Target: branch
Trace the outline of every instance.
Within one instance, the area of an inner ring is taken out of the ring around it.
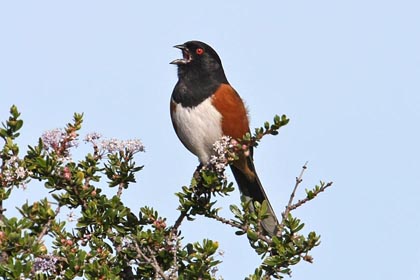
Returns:
[[[302,178],[305,170],[307,169],[307,162],[306,161],[302,168],[300,175],[297,177],[296,178],[296,182],[293,190],[290,196],[288,204],[286,207],[285,211],[282,214],[282,220],[279,226],[279,231],[277,232],[281,233],[284,227],[285,221],[287,218],[289,214],[292,209],[292,205],[294,197],[298,187],[303,180]]]
[[[86,200],[81,198],[79,191],[76,185],[73,185],[73,190],[76,195],[78,201],[81,205],[82,206],[82,210],[85,211],[87,208],[87,204]],[[85,180],[84,185],[84,186],[87,189],[89,185],[90,179],[88,176]]]
[[[299,207],[305,203],[311,200],[317,196],[320,193],[324,191],[329,187],[332,186],[333,182],[328,182],[328,183],[321,186],[319,190],[314,191],[312,196],[311,197],[307,197],[303,199],[299,200],[298,201],[298,202],[294,204],[289,207],[291,211]]]
[[[168,238],[169,238],[168,243],[170,245],[173,252],[173,264],[171,268],[170,270],[169,268],[169,273],[168,275],[169,279],[177,279],[178,267],[178,260],[177,256],[179,245],[179,240],[177,235],[173,236],[172,235],[172,231],[171,233]]]
[[[121,197],[124,186],[124,183],[121,182],[118,186],[117,197]]]
[[[296,182],[293,190],[290,196],[288,204],[285,210],[282,214],[282,220],[279,226],[279,232],[281,232],[284,227],[285,223],[285,221],[292,210],[294,210],[309,201],[316,197],[318,194],[324,191],[333,184],[333,182],[329,182],[325,184],[321,182],[321,186],[320,188],[313,191],[311,196],[308,195],[306,198],[300,200],[299,199],[297,203],[293,204],[293,200],[298,187],[301,183],[303,180],[303,175],[305,171],[307,168],[307,161],[303,166],[300,175],[296,178]]]
[[[3,221],[4,217],[3,213],[8,209],[3,208],[3,200],[0,200],[0,221]]]
[[[137,243],[135,243],[136,253],[137,251],[138,255],[142,258],[153,267],[156,273],[157,274],[161,276],[164,280],[170,280],[161,268],[158,263],[153,253],[150,249],[151,248],[147,248],[150,254],[151,254],[151,258],[148,257],[142,252]]]
[[[37,239],[38,244],[39,243],[42,243],[42,239],[45,235],[50,227],[52,221],[53,221],[60,211],[61,206],[58,206],[56,210],[55,211],[55,216],[53,218],[49,218],[48,222],[45,224],[42,230]]]
[[[233,220],[229,220],[219,216],[216,214],[212,214],[210,215],[206,215],[207,217],[212,218],[224,224],[230,225],[232,227],[237,228],[245,232],[245,233],[248,231],[249,227],[244,225],[241,225],[236,222]],[[261,234],[259,230],[257,233],[259,239],[264,241],[268,244],[271,244],[271,239],[268,238],[262,234]]]
[[[171,231],[171,235],[174,234],[176,235],[177,231],[185,217],[188,215],[187,212],[188,211],[181,211],[181,214],[180,215],[175,222],[173,227]]]
[[[7,185],[6,181],[3,178],[3,172],[5,168],[6,164],[6,160],[5,156],[7,155],[3,155],[4,147],[3,150],[0,151],[0,158],[2,161],[2,163],[0,169],[0,188],[2,188],[6,189]],[[3,199],[0,199],[0,222],[3,221],[4,217],[3,213],[8,209],[5,209],[3,203]],[[2,137],[5,141],[6,143],[6,139],[3,137]],[[1,261],[1,256],[0,259]]]

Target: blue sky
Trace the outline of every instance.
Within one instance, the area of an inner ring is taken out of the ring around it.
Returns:
[[[210,2],[112,1],[1,1],[0,9],[0,120],[6,120],[10,106],[15,103],[21,111],[25,123],[19,143],[23,145],[33,144],[45,130],[62,127],[71,120],[73,112],[85,112],[84,134],[95,131],[109,137],[142,139],[148,152],[137,157],[138,162],[146,165],[136,184],[122,196],[132,209],[150,204],[171,221],[175,219],[177,200],[174,194],[188,181],[198,161],[181,144],[173,131],[169,115],[169,99],[176,80],[176,68],[168,63],[181,55],[172,46],[195,38],[211,44],[221,56],[228,79],[249,106],[252,127],[260,126],[276,114],[286,114],[292,121],[277,137],[267,138],[255,151],[256,168],[276,211],[281,212],[303,164],[309,160],[309,167],[304,177],[303,187],[311,187],[320,180],[334,181],[334,187],[295,213],[305,222],[307,230],[314,230],[321,234],[322,244],[312,252],[316,262],[312,265],[303,263],[294,268],[293,279],[420,279],[420,174],[419,169],[420,147],[420,22],[418,1],[322,1],[214,1]],[[218,240],[224,253],[219,273],[227,279],[242,279],[260,263],[245,238],[236,238],[233,230],[204,219],[198,219],[197,223],[186,223],[182,229],[188,242],[206,237]],[[31,187],[16,197],[16,204],[35,199],[41,191]],[[230,215],[228,205],[239,203],[239,195],[236,191],[231,197],[218,199],[226,215]],[[74,156],[83,154],[83,147]]]

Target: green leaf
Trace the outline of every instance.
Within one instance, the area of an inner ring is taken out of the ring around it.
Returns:
[[[268,204],[267,200],[264,200],[261,205],[259,213],[259,216],[262,217],[267,214],[268,208]]]
[[[255,241],[258,240],[258,236],[257,232],[254,231],[250,229],[247,231],[247,235],[248,239],[253,240],[251,241]]]
[[[241,210],[237,207],[239,206],[234,205],[230,205],[230,209],[233,214],[237,217],[241,217],[243,216]]]

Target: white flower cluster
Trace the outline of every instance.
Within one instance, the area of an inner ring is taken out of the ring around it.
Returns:
[[[25,187],[25,182],[28,177],[31,173],[21,165],[21,161],[17,156],[13,156],[5,162],[1,171],[1,177],[3,181],[10,185],[20,185],[24,187]]]
[[[48,255],[48,258],[47,256],[40,258],[42,257],[36,257],[34,260],[34,267],[35,273],[54,273],[56,270],[55,265],[57,261],[58,261],[56,257],[52,255]]]
[[[226,176],[224,172],[226,166],[229,162],[227,155],[228,155],[230,151],[233,147],[232,140],[232,138],[228,136],[222,136],[220,139],[213,144],[213,149],[214,153],[210,158],[207,164],[208,165],[203,166],[204,169],[207,169],[212,170],[217,173],[219,178],[224,179],[226,179]]]
[[[63,129],[58,128],[56,129],[50,130],[43,133],[41,137],[45,150],[49,152],[55,152],[58,159],[64,162],[72,160],[70,152],[70,148],[78,146],[77,136],[76,132],[68,133]]]
[[[62,129],[57,128],[57,129],[50,130],[43,133],[41,137],[43,143],[46,150],[52,149],[57,151],[58,148],[65,142],[67,142],[65,148],[67,149],[73,147],[77,147],[79,143],[75,140],[76,136],[77,135],[69,135]]]
[[[89,142],[98,147],[102,152],[106,153],[125,152],[125,151],[133,154],[139,152],[144,152],[145,148],[143,144],[139,139],[121,140],[115,138],[99,140],[102,136],[101,134],[95,132],[87,135],[84,140],[85,142]]]
[[[126,151],[133,154],[138,152],[142,152],[146,149],[144,149],[144,145],[142,143],[139,139],[121,140],[115,139],[107,139],[109,140],[104,140],[99,144],[101,144],[101,148],[109,153],[113,153],[121,151]]]
[[[133,245],[133,241],[129,238],[127,237],[123,237],[121,240],[121,246],[124,248],[129,248]]]
[[[90,133],[85,136],[84,140],[85,142],[89,142],[96,145],[97,144],[97,140],[103,137],[102,136],[100,133],[92,132],[94,133]]]

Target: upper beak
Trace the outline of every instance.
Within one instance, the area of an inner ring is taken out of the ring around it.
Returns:
[[[176,45],[172,47],[177,48],[182,50],[187,48],[186,47],[184,44],[179,44],[181,45]]]
[[[183,58],[180,59],[176,59],[170,62],[170,64],[181,65],[186,64],[190,61],[190,57],[189,52],[187,48],[184,44],[179,44],[181,45],[175,45],[174,48],[177,48],[181,50],[183,55]]]

